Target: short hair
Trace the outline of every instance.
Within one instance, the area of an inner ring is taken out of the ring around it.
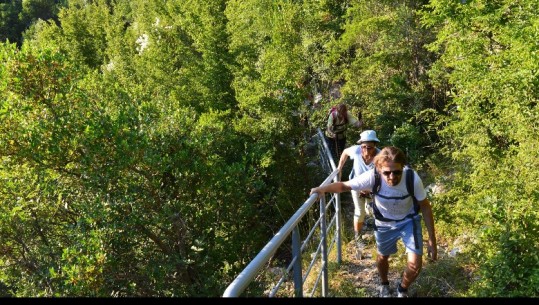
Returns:
[[[398,148],[394,146],[386,146],[375,156],[374,161],[376,168],[381,168],[382,164],[382,163],[389,162],[399,163],[400,164],[404,167],[406,164],[406,157],[403,151]]]

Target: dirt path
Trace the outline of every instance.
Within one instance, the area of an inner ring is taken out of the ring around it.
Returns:
[[[350,281],[357,292],[357,297],[379,297],[378,289],[380,282],[376,265],[376,248],[372,226],[364,225],[362,236],[366,244],[362,258],[358,258],[356,254],[356,248],[353,242],[343,243],[342,254],[342,264],[339,270],[339,276],[344,281]],[[406,259],[404,251],[399,251],[397,254],[390,257],[390,263],[389,274],[390,286],[393,291],[394,296],[396,296],[396,286],[400,280],[403,269],[403,263]],[[353,236],[353,217],[354,207],[351,199],[343,195],[342,206],[345,235],[349,237]],[[350,294],[342,297],[353,297]],[[373,219],[370,215],[366,219]],[[367,220],[365,224],[368,224],[370,220]],[[412,295],[413,290],[409,291]]]

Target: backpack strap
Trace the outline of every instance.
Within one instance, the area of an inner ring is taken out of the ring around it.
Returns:
[[[414,176],[415,178],[414,172],[411,168],[407,167],[406,169],[405,167],[406,175],[406,184],[407,190],[409,194],[412,198],[414,206],[414,214],[410,214],[406,217],[413,217],[419,213],[420,207],[414,193]],[[416,234],[416,233],[419,229],[415,222],[413,222],[414,242],[416,250],[420,248],[419,243],[419,241],[415,238]]]
[[[414,194],[414,171],[408,167],[403,170],[405,171],[406,187],[409,194],[399,199],[403,199],[411,195],[413,201],[414,207],[414,213],[408,215],[404,218],[413,217],[419,213],[419,205],[417,200]],[[371,192],[371,196],[375,196],[378,195],[381,185],[381,180],[380,173],[377,172],[376,168],[374,168],[374,174],[375,182]],[[390,219],[383,217],[376,206],[375,202],[374,197],[371,197],[374,199],[370,203],[374,215],[376,219],[384,221],[399,221],[405,218],[398,220],[394,219]]]
[[[342,123],[338,124],[337,123],[338,116],[337,112],[337,108],[335,106],[331,108],[328,117],[328,119],[331,115],[332,119],[333,125],[331,130],[330,131],[335,134],[342,134],[346,131],[348,126],[346,118]]]
[[[415,178],[414,172],[411,168],[407,168],[406,170],[405,168],[406,175],[405,180],[406,178],[406,184],[407,190],[413,201],[415,214],[419,214],[419,205],[414,193],[414,176]]]
[[[380,178],[380,174],[377,171],[375,166],[374,169],[374,174],[375,182],[372,189],[371,194],[371,195],[375,195],[379,192],[381,184]]]
[[[372,211],[375,218],[376,219],[384,221],[393,221],[393,219],[389,219],[382,216],[376,205],[374,196],[377,195],[380,189],[381,185],[381,178],[379,173],[377,171],[375,166],[374,168],[374,174],[375,182],[372,189],[371,193],[372,201],[368,203]],[[376,230],[376,225],[375,228]]]
[[[405,171],[406,187],[409,194],[401,199],[411,196],[413,201],[414,207],[414,213],[408,214],[405,218],[398,220],[392,219],[388,219],[382,216],[375,203],[374,196],[372,197],[373,201],[369,203],[372,209],[374,217],[378,220],[385,221],[400,221],[406,218],[412,218],[419,213],[419,205],[414,193],[414,171],[410,168],[405,168],[404,171]],[[377,195],[380,189],[380,175],[374,168],[374,172],[375,178],[375,182],[372,191],[371,195]],[[419,242],[415,237],[419,229],[419,226],[417,226],[415,221],[413,221],[414,243],[416,249],[420,249]],[[377,230],[376,224],[374,229]]]

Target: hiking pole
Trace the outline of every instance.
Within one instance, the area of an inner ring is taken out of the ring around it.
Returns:
[[[361,130],[363,126],[362,115],[362,111],[360,110],[358,110],[357,116],[359,124],[359,126],[360,130]]]
[[[334,147],[335,154],[334,158],[336,159],[335,163],[337,163],[340,157],[339,147],[337,138],[337,134],[335,134],[334,141],[335,146]]]

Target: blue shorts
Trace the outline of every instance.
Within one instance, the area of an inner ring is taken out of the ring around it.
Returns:
[[[423,243],[421,223],[421,215],[418,215],[413,218],[408,218],[399,222],[386,223],[382,225],[377,224],[374,233],[376,241],[378,253],[384,256],[386,256],[397,253],[397,241],[401,238],[406,248],[406,253],[412,252],[422,256],[423,252]],[[415,225],[415,233],[414,230],[414,223]]]

